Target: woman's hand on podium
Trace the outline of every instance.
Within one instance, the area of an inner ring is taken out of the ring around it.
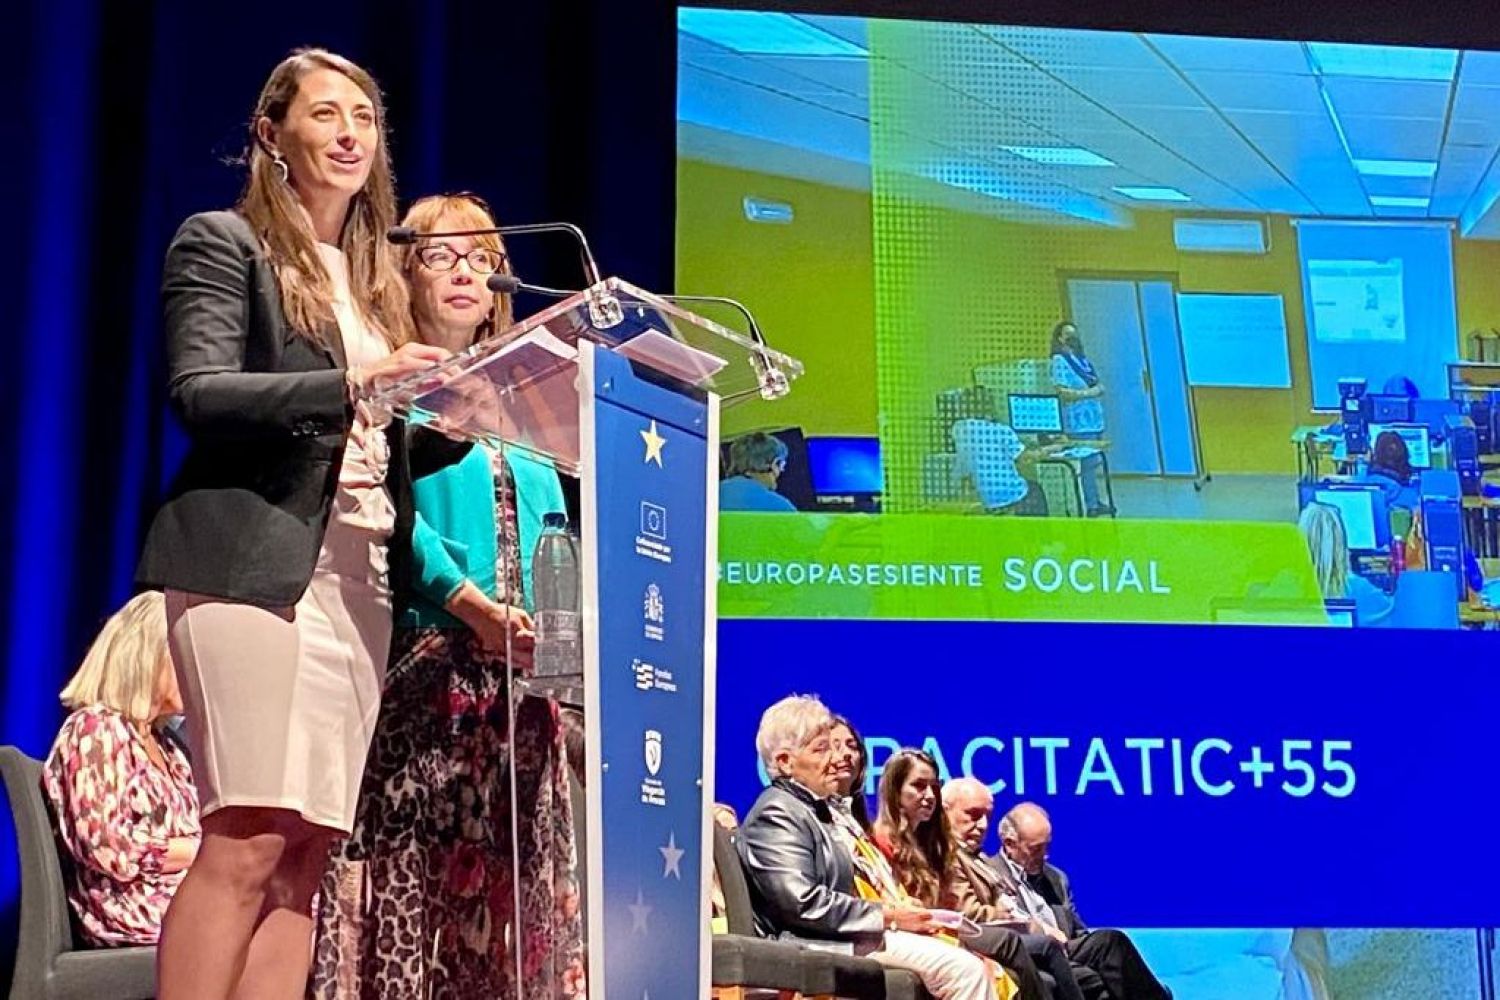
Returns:
[[[513,670],[524,674],[530,672],[534,645],[533,620],[524,609],[495,601],[484,594],[472,582],[466,581],[447,603],[447,610],[472,630],[487,649],[502,655],[509,654],[509,662]]]
[[[354,403],[380,392],[406,377],[429,368],[449,358],[452,353],[444,348],[410,341],[379,361],[369,365],[352,367],[346,373],[352,399]]]

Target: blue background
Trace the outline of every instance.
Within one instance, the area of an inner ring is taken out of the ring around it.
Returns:
[[[745,811],[760,789],[753,738],[763,708],[789,693],[816,693],[864,735],[919,746],[933,736],[955,775],[967,742],[984,735],[1005,741],[1004,753],[982,750],[973,758],[977,778],[1009,778],[1012,737],[1070,737],[1073,748],[1058,753],[1059,795],[1049,797],[1039,779],[1042,751],[1030,750],[1027,798],[1045,805],[1054,821],[1054,859],[1086,893],[1085,918],[1097,926],[1228,927],[1449,927],[1493,924],[1500,895],[1500,858],[1493,827],[1499,756],[1492,735],[1500,695],[1493,636],[1458,632],[1403,633],[1291,628],[745,620],[720,623],[717,797]],[[1131,737],[1221,738],[1241,749],[1258,742],[1279,762],[1281,739],[1353,740],[1357,784],[1349,798],[1287,796],[1279,771],[1260,789],[1213,753],[1203,763],[1209,778],[1237,782],[1228,796],[1172,795],[1170,769],[1159,759],[1153,797],[1140,795],[1140,755],[1116,751]],[[1105,737],[1126,794],[1094,781],[1083,796],[1073,795],[1088,739]],[[998,793],[996,819],[1017,797]]]

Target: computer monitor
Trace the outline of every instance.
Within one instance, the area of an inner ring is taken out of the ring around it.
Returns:
[[[1404,423],[1383,423],[1372,422],[1369,429],[1372,452],[1377,443],[1382,432],[1392,432],[1398,434],[1406,444],[1410,464],[1413,469],[1427,469],[1432,467],[1430,428],[1425,424],[1408,422]]]
[[[1063,430],[1061,400],[1055,395],[1013,393],[1008,395],[1009,418],[1012,429],[1018,433],[1049,434],[1061,434]]]
[[[1303,483],[1299,487],[1299,509],[1314,501],[1337,509],[1344,528],[1347,544],[1352,554],[1386,552],[1390,543],[1390,516],[1382,487],[1378,484],[1325,482],[1316,484]]]
[[[878,437],[811,437],[806,439],[807,454],[813,489],[818,496],[855,496],[883,493],[883,474]]]
[[[1409,422],[1413,420],[1412,411],[1413,399],[1404,395],[1388,395],[1376,394],[1370,396],[1371,404],[1370,419],[1372,423],[1379,424],[1398,422]]]
[[[1461,412],[1461,404],[1458,400],[1448,399],[1418,399],[1413,401],[1412,422],[1426,425],[1432,438],[1440,441],[1445,439],[1447,417],[1452,416],[1459,416]]]

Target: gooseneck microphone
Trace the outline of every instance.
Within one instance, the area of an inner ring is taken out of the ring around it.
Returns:
[[[745,319],[749,334],[759,347],[769,347],[752,312],[740,301],[729,297],[705,295],[679,295],[660,293],[650,293],[657,297],[675,303],[711,303],[724,305],[734,309]],[[560,298],[578,294],[578,290],[558,289],[527,284],[515,276],[495,273],[486,280],[488,290],[497,294],[513,294],[519,290]]]
[[[514,294],[518,291],[525,291],[557,298],[564,298],[580,293],[574,290],[558,289],[525,283],[518,276],[496,273],[490,275],[486,280],[486,287],[494,294]]]
[[[579,248],[581,264],[587,285],[591,286],[600,283],[602,278],[585,235],[579,227],[570,223],[560,222],[537,223],[466,230],[431,232],[418,231],[414,227],[398,225],[388,229],[386,235],[388,242],[398,245],[410,245],[421,239],[429,239],[489,235],[516,235],[549,232],[563,232],[572,236]]]

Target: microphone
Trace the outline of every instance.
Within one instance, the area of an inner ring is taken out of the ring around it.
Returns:
[[[558,289],[524,283],[518,276],[494,273],[487,278],[485,283],[488,290],[496,294],[514,294],[520,290],[559,298],[563,298],[580,293],[572,290]]]
[[[745,319],[749,334],[759,347],[768,347],[767,342],[752,312],[740,301],[729,297],[705,295],[677,295],[661,293],[650,293],[659,298],[678,303],[711,303],[725,305],[734,309]],[[486,286],[492,292],[498,294],[513,294],[519,290],[560,298],[578,294],[577,290],[558,289],[532,285],[523,282],[516,276],[495,273],[487,279]]]
[[[757,391],[764,399],[778,399],[789,392],[789,381],[769,352],[769,347],[752,312],[739,300],[722,296],[696,295],[673,295],[653,292],[657,297],[672,302],[693,302],[722,304],[737,310],[745,319],[750,334],[756,346],[749,359],[757,378],[757,386],[725,397],[730,403]],[[495,273],[486,280],[486,286],[491,292],[499,294],[513,294],[517,291],[526,291],[558,298],[581,294],[577,291],[528,285],[515,276]]]
[[[588,285],[597,285],[603,280],[586,238],[581,229],[571,223],[559,222],[547,222],[455,231],[431,232],[419,232],[414,227],[401,225],[390,227],[386,234],[387,241],[396,245],[411,245],[421,238],[434,238],[493,235],[528,234],[546,232],[564,232],[573,237],[579,248],[582,268]]]

